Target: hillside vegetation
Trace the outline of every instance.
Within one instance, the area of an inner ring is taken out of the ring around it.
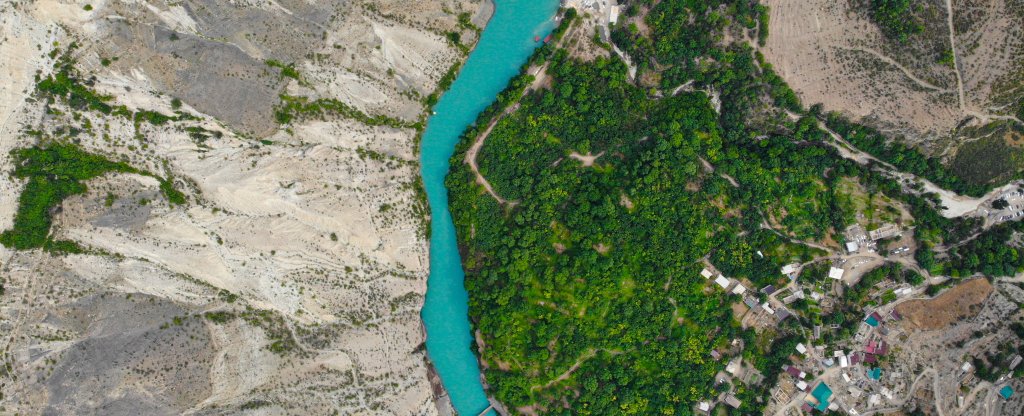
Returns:
[[[635,15],[613,29],[613,38],[638,64],[637,79],[660,78],[660,88],[641,87],[629,77],[627,65],[616,57],[584,61],[557,47],[543,47],[530,64],[546,68],[544,88],[527,87],[533,76],[520,76],[464,136],[447,182],[467,274],[471,319],[481,334],[486,378],[498,400],[525,414],[691,414],[694,405],[727,389],[743,402],[732,414],[760,413],[774,379],[806,332],[800,327],[807,321],[844,322],[843,315],[822,317],[812,308],[764,333],[740,327],[730,306],[743,302],[740,296],[724,293],[698,273],[709,264],[752,289],[787,282],[778,270],[784,264],[824,258],[838,247],[839,233],[852,221],[845,179],[907,206],[917,223],[919,238],[936,246],[968,235],[976,223],[940,217],[933,198],[910,191],[873,165],[862,165],[840,156],[819,127],[828,117],[803,108],[792,92],[748,43],[724,41],[747,32],[755,40],[762,10],[749,1],[669,1],[636,3]],[[730,351],[757,369],[768,381],[715,386],[715,375],[729,359],[713,360],[711,350]],[[913,153],[906,162],[893,158],[898,165],[955,187],[962,185],[944,169]],[[483,135],[484,143],[476,158],[480,174],[493,188],[494,197],[479,184],[476,173],[464,160],[471,145]],[[938,259],[926,248],[928,267],[983,267],[980,262]],[[877,151],[895,153],[906,149],[879,146]],[[568,30],[588,30],[583,19]],[[867,135],[857,143],[875,144]],[[672,95],[677,85],[692,85]],[[711,96],[721,99],[717,110]],[[785,110],[800,113],[792,119]]]

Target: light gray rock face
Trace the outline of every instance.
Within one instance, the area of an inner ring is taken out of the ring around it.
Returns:
[[[189,312],[172,302],[147,295],[127,296],[119,292],[88,296],[55,311],[47,320],[55,330],[67,330],[79,333],[83,339],[67,349],[53,366],[48,377],[40,382],[48,392],[48,402],[43,414],[165,415],[180,414],[209,395],[212,389],[208,370],[214,354],[209,333],[201,320],[188,318]],[[174,324],[176,316],[182,323]]]
[[[266,133],[274,129],[273,108],[279,100],[278,94],[284,83],[265,63],[256,59],[234,45],[191,34],[180,34],[164,27],[134,24],[121,20],[111,20],[102,27],[112,43],[111,52],[119,56],[119,65],[138,67],[149,76],[157,88],[188,103],[197,110],[217,118],[244,131]],[[178,40],[171,40],[173,34]]]

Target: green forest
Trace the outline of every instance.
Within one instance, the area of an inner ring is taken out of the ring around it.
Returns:
[[[975,253],[1008,240],[1007,231],[988,232],[947,254],[932,249],[967,237],[979,226],[975,221],[943,218],[935,197],[909,192],[875,165],[859,165],[838,155],[818,125],[824,122],[881,159],[962,193],[981,193],[912,149],[885,143],[877,132],[803,107],[793,92],[749,44],[723,42],[725,30],[749,32],[757,40],[766,9],[751,1],[669,0],[629,2],[625,22],[613,27],[612,40],[638,63],[638,78],[657,79],[657,85],[639,85],[628,77],[626,65],[614,55],[584,62],[552,44],[538,50],[528,65],[545,65],[550,87],[527,91],[532,76],[520,75],[464,135],[452,160],[447,183],[465,269],[472,324],[481,332],[487,347],[481,353],[492,394],[511,409],[527,406],[543,414],[691,414],[695,402],[717,396],[714,376],[726,363],[712,359],[710,350],[726,351],[735,339],[746,345],[741,355],[770,381],[749,386],[735,380],[732,391],[743,403],[733,414],[759,413],[772,381],[804,335],[794,319],[767,333],[743,330],[729,307],[741,297],[725,293],[698,274],[706,262],[755,288],[785,282],[780,266],[825,257],[824,244],[838,249],[841,233],[853,216],[836,184],[843,178],[855,178],[867,189],[901,202],[915,218],[915,235],[925,246],[916,256],[926,270],[996,273],[1021,267],[1016,248],[986,258]],[[498,202],[476,183],[474,172],[463,161],[468,149],[494,117],[500,117],[477,157],[480,172],[507,203]],[[851,303],[832,315],[814,318],[830,322],[857,322],[859,304]],[[920,274],[887,267],[867,279],[893,278],[921,283]],[[689,81],[697,91],[668,96],[666,92]],[[852,300],[864,301],[870,282],[854,288]],[[703,88],[720,93],[721,109],[716,111]],[[648,28],[644,33],[629,18],[642,19]],[[570,11],[558,33],[564,32],[575,14]],[[590,166],[581,162],[582,155],[596,156]]]

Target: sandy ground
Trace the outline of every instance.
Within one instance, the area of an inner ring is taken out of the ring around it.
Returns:
[[[424,111],[418,99],[433,91],[439,79],[462,55],[439,34],[456,26],[456,17],[441,10],[468,11],[481,25],[487,18],[479,1],[367,2],[331,20],[304,19],[308,27],[338,25],[310,42],[314,59],[284,47],[279,30],[250,23],[248,29],[265,31],[268,39],[232,35],[240,22],[300,15],[311,5],[262,4],[213,5],[200,11],[187,4],[146,3],[146,8],[127,8],[121,3],[92,2],[93,12],[80,4],[46,1],[24,5],[0,4],[0,154],[34,143],[22,130],[92,123],[77,139],[85,150],[126,160],[134,166],[174,178],[190,201],[186,206],[168,206],[152,178],[135,175],[108,175],[88,182],[89,192],[67,199],[54,219],[53,235],[110,254],[54,256],[37,251],[15,252],[0,247],[0,262],[6,294],[0,298],[0,358],[14,369],[0,378],[5,387],[0,407],[17,413],[192,414],[251,407],[262,413],[427,415],[448,412],[443,398],[437,398],[427,370],[419,312],[426,287],[428,261],[421,202],[414,193],[419,170],[413,130],[367,126],[349,119],[299,120],[283,129],[265,127],[273,103],[246,91],[281,91],[338,99],[367,113],[414,120]],[[60,116],[44,116],[42,102],[30,99],[36,71],[51,72],[50,48],[78,39],[78,68],[96,79],[95,89],[115,97],[115,104],[171,114],[170,97],[179,97],[196,120],[140,126],[141,147],[130,121],[89,111],[73,119],[68,108]],[[22,185],[0,174],[0,228],[9,229]],[[303,73],[303,82],[271,76],[262,60],[279,51]],[[207,311],[242,313],[251,308],[267,315],[264,320],[217,323],[201,317]],[[232,67],[213,76],[185,51],[229,57]],[[193,126],[222,134],[198,143],[184,130]],[[267,347],[282,336],[295,342],[288,352],[276,354]],[[208,41],[203,31],[223,31],[226,41]],[[217,28],[205,13],[227,13]],[[8,173],[12,167],[8,157],[0,157],[0,169]],[[120,58],[107,68],[98,63],[111,55]],[[220,79],[203,92],[192,87]],[[263,131],[262,142],[243,132]],[[218,43],[236,51],[223,56]],[[468,29],[462,39],[474,42],[475,35]],[[180,40],[165,45],[172,31]],[[63,311],[88,311],[68,318]]]
[[[569,157],[576,160],[580,162],[583,167],[589,167],[593,166],[597,159],[606,153],[603,151],[595,155],[588,153],[584,155],[576,152],[569,153]]]

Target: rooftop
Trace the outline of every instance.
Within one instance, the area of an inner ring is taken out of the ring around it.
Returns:
[[[879,325],[879,321],[873,316],[868,316],[865,320],[866,323],[872,327],[876,327]]]
[[[833,393],[830,387],[826,383],[822,382],[815,387],[811,393],[812,397],[817,400],[817,405],[813,407],[819,411],[823,411],[827,409],[829,405],[829,400]]]

